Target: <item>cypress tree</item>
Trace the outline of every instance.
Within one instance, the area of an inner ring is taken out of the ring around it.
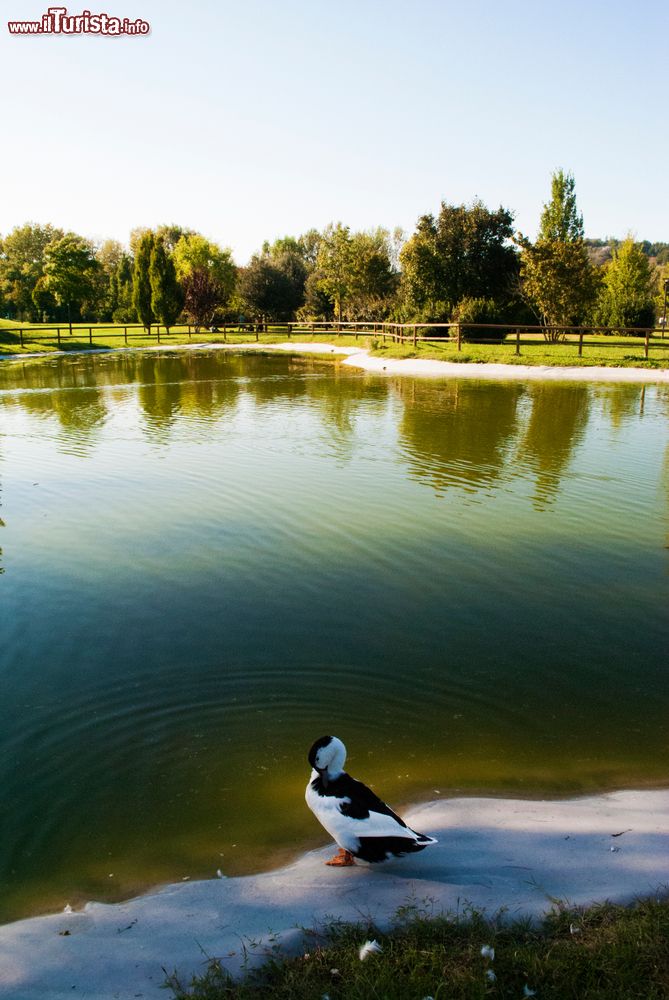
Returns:
[[[154,315],[152,307],[152,294],[150,278],[150,262],[155,240],[153,233],[149,232],[143,233],[136,253],[133,274],[133,294],[132,301],[139,320],[149,333],[154,320]]]
[[[164,326],[169,334],[169,328],[175,323],[183,307],[183,297],[180,285],[177,280],[176,271],[171,255],[167,253],[162,239],[155,239],[150,257],[149,275],[151,290],[151,307],[156,319]]]

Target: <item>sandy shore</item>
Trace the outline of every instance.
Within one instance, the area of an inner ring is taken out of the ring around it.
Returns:
[[[331,869],[322,863],[332,852],[331,846],[310,853],[284,869],[260,875],[180,883],[119,905],[89,903],[82,911],[35,918],[0,927],[0,997],[4,1000],[61,1000],[74,997],[90,1000],[167,1000],[172,994],[161,988],[167,971],[177,970],[185,983],[206,967],[206,956],[218,956],[232,973],[239,972],[245,954],[258,963],[274,943],[291,952],[303,947],[303,927],[317,928],[334,918],[350,921],[371,919],[381,926],[390,924],[399,906],[414,905],[431,913],[462,911],[468,904],[492,914],[505,907],[510,915],[541,915],[558,899],[578,906],[605,900],[626,902],[637,897],[666,893],[669,887],[669,789],[621,792],[567,801],[533,801],[465,798],[433,802],[405,813],[412,827],[439,837],[439,844],[418,855],[377,866]]]
[[[669,369],[655,370],[635,368],[619,368],[595,366],[533,366],[518,364],[456,363],[421,358],[393,359],[370,355],[367,350],[329,343],[289,341],[276,344],[251,343],[243,344],[195,344],[179,345],[168,349],[255,350],[266,351],[273,350],[297,353],[345,355],[344,364],[382,375],[401,375],[504,380],[555,380],[639,383],[669,383]],[[152,346],[147,350],[165,350],[165,347]]]
[[[114,352],[213,350],[236,351],[280,351],[309,354],[334,354],[345,357],[342,363],[381,375],[402,375],[453,378],[487,379],[520,381],[525,380],[545,380],[635,383],[669,383],[669,369],[652,370],[648,369],[593,366],[533,366],[518,364],[459,363],[417,358],[396,359],[373,356],[363,349],[327,343],[289,341],[276,344],[250,342],[241,344],[211,343],[192,343],[177,345],[159,345],[137,348],[117,348]],[[59,355],[73,355],[72,351],[55,351],[47,353],[0,355],[0,360],[21,360]],[[104,348],[81,353],[110,353]]]

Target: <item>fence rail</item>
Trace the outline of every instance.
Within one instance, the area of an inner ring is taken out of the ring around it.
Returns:
[[[82,336],[94,347],[96,334],[105,341],[122,338],[127,346],[133,336],[145,338],[155,337],[159,345],[165,337],[187,334],[189,341],[202,333],[221,334],[226,341],[228,334],[252,333],[257,343],[262,334],[275,335],[285,331],[288,338],[301,333],[313,336],[332,335],[370,336],[400,344],[438,343],[453,342],[461,352],[463,342],[490,343],[515,343],[515,355],[521,355],[521,346],[537,345],[537,334],[554,341],[577,345],[579,357],[583,355],[584,346],[595,346],[585,340],[587,336],[606,336],[606,347],[630,347],[629,337],[643,338],[644,355],[647,359],[652,348],[665,346],[664,327],[630,328],[590,326],[556,326],[468,323],[398,323],[383,321],[297,321],[270,323],[264,322],[245,322],[198,330],[191,324],[168,329],[155,324],[148,330],[141,324],[94,324],[73,326],[71,335],[69,325],[0,327],[0,343],[3,335],[18,336],[21,345],[55,340],[58,346],[77,344]],[[524,334],[535,335],[533,340],[522,339]],[[628,338],[623,340],[609,339],[617,336]],[[602,347],[603,341],[598,338],[597,345]]]

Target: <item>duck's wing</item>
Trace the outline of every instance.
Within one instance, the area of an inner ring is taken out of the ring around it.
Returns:
[[[390,817],[399,826],[408,830],[407,824],[384,802],[370,789],[363,783],[345,773],[336,781],[339,787],[337,793],[343,800],[339,807],[342,814],[353,819],[364,820],[378,816]]]

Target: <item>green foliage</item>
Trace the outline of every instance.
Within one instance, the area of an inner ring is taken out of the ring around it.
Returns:
[[[152,304],[152,293],[150,277],[150,271],[151,255],[154,247],[155,239],[154,234],[150,231],[145,231],[140,238],[135,255],[133,275],[133,290],[132,303],[138,318],[148,332],[155,319]]]
[[[220,285],[211,270],[201,266],[195,266],[186,276],[183,281],[184,297],[184,310],[189,321],[194,325],[197,333],[203,327],[215,326],[218,309],[223,305],[224,297]]]
[[[177,279],[175,266],[172,257],[167,251],[162,239],[156,237],[150,256],[149,276],[151,289],[151,308],[158,322],[165,326],[167,330],[175,323],[182,309],[184,301],[183,293]]]
[[[223,249],[198,233],[187,233],[176,242],[173,255],[177,277],[182,286],[184,294],[184,310],[196,329],[215,324],[217,317],[230,301],[234,293],[238,273],[229,249]]]
[[[512,235],[513,214],[502,207],[493,212],[486,208],[479,200],[470,205],[453,206],[442,202],[439,216],[425,215],[419,219],[416,232],[401,250],[403,295],[411,310],[425,321],[447,321],[454,306],[465,298],[491,298],[497,301],[508,298],[518,273],[518,260],[516,252],[508,242]]]
[[[522,248],[521,263],[521,278],[523,295],[537,313],[542,324],[548,328],[545,335],[548,341],[560,340],[564,335],[558,327],[584,324],[587,320],[597,293],[597,275],[589,259],[587,246],[583,237],[583,220],[576,208],[573,177],[558,170],[552,177],[552,199],[543,209],[539,234],[535,245],[520,235],[519,242]]]
[[[113,290],[112,297],[113,307],[112,318],[114,322],[123,323],[136,322],[138,318],[133,302],[133,263],[130,255],[124,254],[113,276]]]
[[[534,245],[528,243],[524,247],[521,262],[521,272],[524,294],[537,311],[543,326],[557,328],[546,332],[546,339],[551,340],[561,339],[563,335],[559,327],[577,325],[586,321],[596,294],[596,279],[583,242],[559,242],[539,239]]]
[[[350,233],[349,228],[339,223],[327,227],[322,235],[316,260],[318,289],[332,302],[335,316],[339,321],[383,317],[396,285],[396,279],[391,266],[389,243],[389,234],[381,228],[368,232]]]
[[[642,327],[654,327],[655,311],[654,295],[655,289],[655,277],[648,259],[641,246],[628,237],[613,253],[612,261],[605,267],[597,308],[597,321],[599,325],[623,328]]]
[[[219,305],[223,305],[233,293],[236,280],[236,270],[230,249],[223,249],[203,236],[195,233],[182,236],[174,247],[174,259],[177,275],[182,282],[196,270],[207,272],[218,290]]]
[[[560,242],[574,242],[584,240],[584,230],[582,214],[577,211],[576,202],[574,177],[570,173],[566,174],[561,170],[557,170],[552,176],[551,187],[551,200],[543,206],[538,237],[539,241]]]
[[[332,319],[334,315],[334,308],[333,301],[323,289],[321,283],[321,275],[315,270],[308,275],[305,283],[303,308],[299,311],[302,318],[322,321]]]
[[[62,230],[49,225],[42,226],[29,223],[16,228],[0,242],[0,293],[4,301],[5,308],[11,316],[22,320],[39,321],[46,301],[42,298],[43,285],[38,295],[37,304],[32,296],[37,284],[45,274],[46,251],[50,244],[63,238],[64,234]],[[55,304],[55,296],[50,303]]]
[[[306,269],[301,259],[301,255],[291,247],[278,252],[272,257],[269,252],[260,256],[254,256],[248,266],[241,271],[238,284],[238,290],[244,305],[244,310],[252,316],[272,320],[287,320],[292,319],[296,311],[303,303]]]
[[[53,294],[58,303],[67,306],[71,329],[72,311],[78,309],[85,300],[94,296],[94,281],[100,269],[100,265],[96,258],[92,244],[83,238],[72,233],[68,233],[59,240],[51,242],[45,250],[44,279],[43,287]]]
[[[478,298],[466,297],[460,301],[453,314],[453,319],[463,324],[497,324],[503,322],[502,312],[498,304],[491,298]],[[462,339],[468,341],[486,340],[491,342],[500,343],[505,339],[507,330],[493,330],[474,326],[463,328],[461,332]]]

